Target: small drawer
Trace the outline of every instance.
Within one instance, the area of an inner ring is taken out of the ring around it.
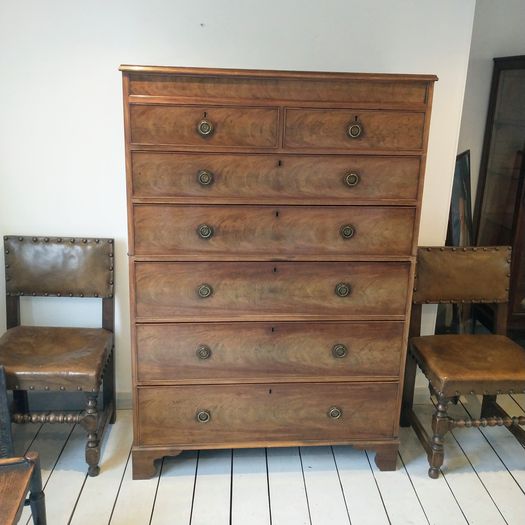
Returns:
[[[285,146],[290,148],[339,149],[354,151],[365,150],[379,150],[383,151],[396,150],[418,150],[423,149],[424,113],[415,112],[354,110],[288,109],[286,113],[285,136]]]
[[[145,152],[132,152],[132,193],[134,198],[166,198],[180,202],[211,203],[310,204],[324,204],[383,201],[390,203],[409,200],[415,202],[417,198],[420,161],[418,157],[371,157],[342,155],[320,156],[270,155],[233,155]]]
[[[403,322],[390,322],[319,323],[201,323],[145,324],[136,326],[137,362],[137,378],[139,382],[223,383],[254,382],[266,381],[268,377],[280,382],[304,380],[326,381],[366,378],[391,378],[399,375],[404,326]]]
[[[131,144],[158,145],[195,146],[203,148],[218,146],[229,147],[273,148],[277,146],[278,133],[278,110],[274,108],[175,106],[130,105]]]
[[[354,439],[378,439],[391,437],[398,417],[396,409],[398,394],[398,383],[385,383],[279,384],[147,387],[138,387],[137,411],[138,445],[166,445],[175,446],[229,443],[291,441],[311,442],[322,441],[348,442]]]
[[[412,251],[415,208],[390,207],[342,206],[333,207],[309,206],[196,206],[134,205],[134,238],[136,255],[170,255],[192,259],[217,260],[253,259],[260,260],[280,258],[291,260],[301,260],[331,258],[345,260],[352,256],[395,256],[410,255]]]
[[[135,262],[136,321],[181,321],[288,320],[357,320],[366,318],[388,320],[405,319],[410,264],[406,262],[326,262],[320,263],[294,262]]]

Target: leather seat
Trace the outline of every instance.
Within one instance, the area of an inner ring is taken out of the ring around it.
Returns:
[[[6,370],[7,388],[13,390],[89,390],[99,390],[103,367],[113,346],[113,334],[109,330],[86,328],[69,328],[26,326],[18,326],[8,330],[0,339],[0,361]]]
[[[412,338],[410,342],[410,351],[434,389],[447,397],[468,394],[472,392],[483,394],[498,394],[502,392],[521,391],[525,383],[525,349],[508,338],[500,335],[484,335],[456,334],[418,337]]]

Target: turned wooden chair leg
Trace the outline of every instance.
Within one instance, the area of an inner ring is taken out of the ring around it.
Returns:
[[[30,484],[30,492],[29,501],[34,525],[46,525],[47,523],[46,519],[45,496],[43,491],[39,455],[30,452],[27,457],[35,466]]]
[[[499,415],[495,409],[497,399],[497,395],[483,395],[480,417],[485,418],[494,416]]]
[[[111,424],[115,423],[116,419],[116,402],[115,379],[115,353],[113,348],[111,352],[111,355],[107,364],[103,379],[103,396],[104,410],[107,410],[110,405],[111,407],[111,413],[108,422]]]
[[[100,458],[100,441],[98,433],[98,415],[97,404],[98,392],[88,393],[86,404],[85,416],[82,423],[87,432],[87,441],[85,451],[85,458],[88,465],[88,475],[92,477],[97,476],[100,470],[98,463]]]
[[[439,476],[439,472],[444,460],[444,436],[450,429],[450,419],[447,414],[447,406],[449,402],[449,399],[443,396],[438,396],[438,403],[432,418],[432,425],[433,435],[430,441],[430,450],[428,457],[430,467],[428,471],[428,476],[436,480]]]
[[[400,424],[403,427],[409,427],[411,424],[410,414],[413,408],[413,403],[415,384],[417,368],[417,364],[414,358],[409,352],[406,360],[404,382],[403,391],[402,406]]]

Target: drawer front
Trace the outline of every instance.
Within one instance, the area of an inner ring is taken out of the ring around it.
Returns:
[[[132,157],[133,196],[139,198],[159,198],[166,197],[188,202],[236,203],[240,202],[267,203],[296,203],[300,204],[321,203],[329,204],[381,200],[392,202],[403,200],[416,201],[417,197],[420,160],[414,157],[309,156],[178,154],[135,152]]]
[[[284,320],[318,319],[323,320],[349,320],[367,317],[383,319],[388,318],[404,318],[408,290],[409,262],[326,262],[322,263],[292,262],[137,262],[135,266],[136,290],[136,316],[138,321],[159,319],[179,321]]]
[[[305,383],[301,384],[270,384],[203,386],[138,387],[138,445],[148,445],[209,444],[231,442],[259,441],[263,442],[297,440],[306,442],[317,440],[332,440],[344,442],[354,439],[391,437],[397,417],[396,409],[398,393],[398,383],[346,383],[316,384]]]
[[[214,258],[238,258],[265,259],[278,257],[301,260],[310,257],[336,257],[344,259],[354,255],[410,255],[412,248],[415,208],[346,206],[330,207],[210,206],[135,205],[134,213],[135,254],[140,255],[168,255],[207,259]]]
[[[138,380],[142,382],[164,381],[177,382],[211,382],[266,381],[269,376],[274,381],[312,380],[327,381],[339,378],[388,377],[398,376],[399,372],[404,326],[402,322],[306,323],[269,323],[190,323],[137,325],[136,330]]]
[[[139,95],[213,98],[224,99],[238,98],[247,99],[272,99],[283,100],[349,102],[421,104],[426,103],[427,82],[414,80],[410,81],[383,80],[333,79],[328,80],[271,78],[211,77],[186,75],[180,76],[168,75],[164,76],[160,75],[134,74],[130,82],[130,95]]]
[[[310,109],[287,109],[286,114],[285,146],[292,148],[307,148],[346,149],[354,151],[369,149],[386,150],[419,150],[423,148],[424,113],[391,111],[332,110]]]
[[[198,146],[204,148],[218,146],[275,148],[277,144],[278,132],[278,110],[273,108],[211,107],[187,106],[167,106],[131,105],[130,111],[131,142],[138,144],[161,144],[183,146]]]

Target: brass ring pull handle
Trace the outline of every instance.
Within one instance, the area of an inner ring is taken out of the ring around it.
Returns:
[[[209,120],[205,118],[203,118],[197,125],[197,130],[199,134],[203,137],[207,137],[212,135],[214,131],[214,127],[213,123]]]
[[[199,297],[204,299],[210,297],[213,293],[213,288],[208,284],[203,284],[198,287],[197,292],[199,296]]]
[[[343,344],[335,344],[332,348],[332,354],[334,358],[343,358],[347,356],[348,352],[348,351],[347,347]]]
[[[345,174],[343,178],[343,182],[349,187],[353,187],[357,185],[359,183],[360,179],[358,173],[354,172],[349,172]]]
[[[200,185],[204,186],[208,186],[212,185],[214,181],[214,177],[213,173],[208,170],[200,170],[197,175],[197,180]]]
[[[355,232],[355,228],[352,224],[349,224],[341,226],[340,230],[340,234],[342,238],[346,240],[350,239],[354,236]]]
[[[214,229],[213,227],[206,224],[202,224],[197,227],[197,232],[200,238],[207,240],[214,236]]]
[[[351,285],[348,283],[341,282],[336,285],[335,290],[336,295],[340,297],[346,297],[350,295],[352,290]]]
[[[338,419],[342,417],[342,409],[339,408],[335,406],[334,406],[330,408],[328,412],[328,416],[332,419]]]
[[[200,423],[208,423],[211,419],[211,413],[207,410],[199,410],[196,414],[196,420]]]
[[[349,124],[347,128],[347,134],[349,138],[354,139],[359,138],[363,132],[363,128],[362,124],[358,121],[354,121]]]
[[[212,353],[211,348],[206,345],[199,345],[196,352],[197,357],[202,360],[205,360],[211,357]]]

